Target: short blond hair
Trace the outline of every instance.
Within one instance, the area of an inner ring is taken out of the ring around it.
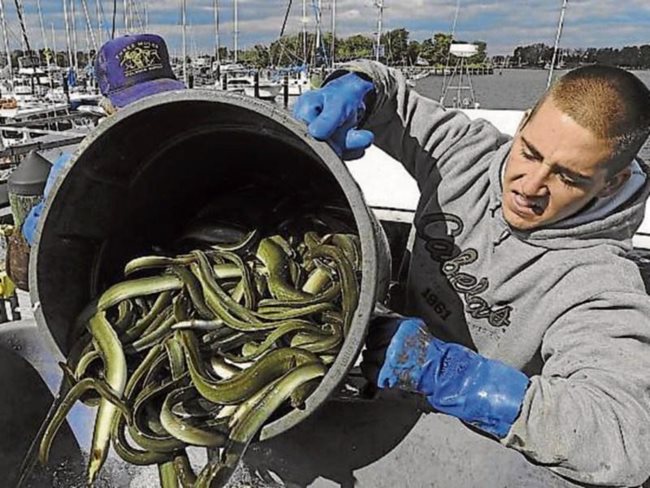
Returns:
[[[634,158],[650,134],[650,91],[642,81],[630,72],[616,67],[601,65],[589,65],[572,70],[558,80],[545,94],[531,114],[531,118],[537,109],[548,98],[562,111],[583,127],[591,131],[594,135],[611,143],[612,147],[612,156],[607,168],[610,176],[624,169]]]

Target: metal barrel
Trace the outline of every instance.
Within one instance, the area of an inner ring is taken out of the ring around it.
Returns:
[[[295,425],[321,405],[339,385],[358,357],[375,303],[385,297],[390,273],[390,255],[385,234],[364,201],[361,191],[344,164],[329,146],[308,136],[304,126],[279,107],[256,99],[219,91],[187,90],[155,95],[133,104],[105,120],[81,143],[68,164],[59,175],[46,202],[30,258],[30,294],[38,324],[54,350],[65,355],[68,351],[67,335],[78,314],[90,300],[112,284],[123,279],[123,266],[131,257],[151,253],[152,246],[165,246],[176,237],[185,224],[217,197],[222,198],[246,188],[263,188],[259,196],[234,209],[232,218],[264,225],[271,209],[281,206],[284,199],[321,206],[344,203],[351,213],[361,242],[362,260],[360,299],[351,328],[339,354],[321,384],[308,399],[304,410],[294,410],[267,425],[261,435],[262,439],[272,437]]]

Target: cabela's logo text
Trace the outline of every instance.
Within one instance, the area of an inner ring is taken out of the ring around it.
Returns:
[[[463,268],[478,260],[479,254],[477,250],[472,248],[461,250],[455,248],[453,238],[458,236],[464,231],[464,225],[461,219],[456,215],[447,213],[434,213],[423,217],[417,226],[418,236],[425,241],[425,248],[428,252],[431,259],[441,264],[441,270],[451,286],[463,299],[465,303],[465,312],[476,319],[485,319],[492,327],[504,327],[510,325],[510,314],[513,308],[509,305],[499,306],[491,306],[482,296],[489,288],[489,281],[487,277],[478,278],[470,273],[463,272]],[[444,319],[448,318],[451,313],[431,289],[427,288],[422,294],[427,303]]]

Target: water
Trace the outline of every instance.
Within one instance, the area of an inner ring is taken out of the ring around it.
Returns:
[[[472,76],[471,79],[477,101],[482,109],[509,109],[524,110],[532,107],[546,89],[548,71],[544,70],[512,69],[504,69],[500,76],[496,70],[494,75]],[[430,76],[417,82],[416,90],[423,95],[434,99],[439,100],[442,94],[443,76]],[[633,71],[646,85],[650,87],[650,71]],[[645,144],[640,153],[641,157],[648,161],[650,160],[650,140]],[[447,95],[447,104],[451,103],[453,96],[450,91]],[[563,70],[554,72],[559,77],[568,71]],[[462,96],[467,96],[469,92],[465,91]]]

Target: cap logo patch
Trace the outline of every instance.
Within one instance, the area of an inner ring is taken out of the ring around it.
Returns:
[[[124,76],[127,77],[154,70],[158,70],[163,68],[161,57],[158,44],[150,41],[138,41],[127,46],[120,51],[117,55],[120,65],[124,71]]]

